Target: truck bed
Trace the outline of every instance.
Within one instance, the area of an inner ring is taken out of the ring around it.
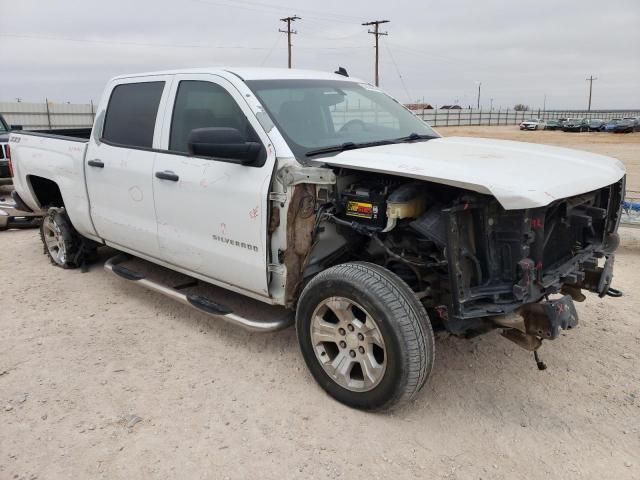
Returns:
[[[70,129],[68,130],[31,131],[12,132],[10,138],[15,188],[24,202],[34,211],[40,211],[47,208],[46,201],[35,197],[33,185],[44,180],[54,182],[59,190],[68,214],[76,229],[82,234],[95,240],[96,236],[89,213],[89,204],[85,182],[84,161],[91,129]]]

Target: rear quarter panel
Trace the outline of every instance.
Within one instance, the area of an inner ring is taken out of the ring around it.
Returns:
[[[40,136],[16,133],[11,135],[10,140],[14,173],[14,187],[20,196],[31,209],[41,210],[47,206],[39,204],[30,180],[30,176],[38,176],[51,180],[57,184],[60,190],[66,210],[72,223],[78,232],[84,235],[95,239],[97,235],[91,221],[89,210],[89,202],[85,183],[84,170],[84,159],[87,147],[87,142],[68,140],[47,136]]]

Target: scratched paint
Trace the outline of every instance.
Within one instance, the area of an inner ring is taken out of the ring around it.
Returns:
[[[257,219],[259,212],[259,206],[256,206],[249,211],[249,218],[253,220]]]

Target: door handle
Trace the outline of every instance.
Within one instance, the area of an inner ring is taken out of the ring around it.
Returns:
[[[104,163],[100,160],[96,159],[94,160],[90,160],[86,163],[90,166],[100,168],[104,168]]]
[[[160,171],[155,173],[155,176],[160,179],[172,181],[174,181],[174,182],[179,180],[179,176],[173,172],[171,171]]]

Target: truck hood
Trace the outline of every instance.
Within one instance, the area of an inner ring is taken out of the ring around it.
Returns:
[[[520,142],[479,138],[455,137],[445,137],[421,142],[392,144],[345,151],[331,157],[315,158],[312,163],[369,171],[418,179],[452,186],[492,195],[508,210],[542,207],[557,199],[564,198],[595,190],[614,183],[622,178],[625,173],[624,165],[617,159],[593,153],[551,146]]]

